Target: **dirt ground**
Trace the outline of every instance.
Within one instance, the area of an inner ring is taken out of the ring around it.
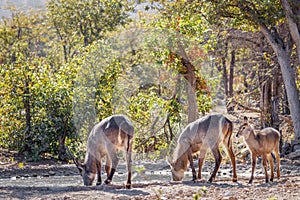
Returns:
[[[47,183],[47,177],[66,177],[77,174],[77,179],[82,179],[78,175],[77,169],[71,164],[65,164],[50,160],[37,163],[22,163],[23,166],[16,162],[10,165],[0,165],[0,199],[76,199],[80,200],[85,199],[118,199],[122,200],[131,199],[159,199],[163,200],[168,199],[245,199],[286,199],[290,200],[295,199],[300,199],[300,162],[286,159],[282,159],[281,177],[278,181],[277,177],[273,183],[264,183],[263,175],[259,165],[256,171],[260,175],[255,177],[253,185],[248,184],[248,177],[244,176],[250,169],[250,163],[246,164],[239,163],[237,169],[239,179],[237,183],[232,183],[229,177],[218,176],[216,182],[211,183],[201,180],[195,183],[189,179],[182,182],[162,181],[141,181],[137,182],[133,181],[133,186],[131,190],[124,189],[124,185],[118,184],[95,186],[87,187],[83,186],[82,182],[77,184],[71,183],[62,185],[58,183],[50,186],[36,185],[32,184],[26,185],[7,185],[6,182],[16,179],[25,179],[31,176],[44,176]],[[146,170],[155,168],[156,163],[144,163]],[[203,169],[208,171],[212,170],[213,163],[209,164]],[[230,168],[229,164],[220,168]],[[157,168],[161,168],[161,164],[157,163]]]
[[[261,163],[257,164],[255,177],[253,184],[248,184],[251,169],[250,158],[245,164],[238,160],[237,168],[238,182],[234,184],[230,179],[231,175],[229,171],[232,168],[230,164],[222,164],[215,182],[208,183],[206,178],[195,183],[187,175],[183,182],[172,182],[169,168],[165,161],[149,162],[141,161],[135,161],[134,166],[143,166],[144,170],[140,170],[136,167],[133,167],[135,175],[143,179],[139,179],[133,178],[133,184],[130,190],[124,189],[124,184],[120,181],[115,180],[120,176],[126,176],[126,168],[122,164],[118,166],[117,172],[122,172],[116,174],[111,185],[106,185],[86,187],[84,186],[76,168],[73,164],[61,163],[52,159],[48,160],[44,160],[37,163],[27,163],[16,158],[14,153],[5,151],[0,149],[0,199],[75,199],[79,200],[88,199],[115,199],[124,200],[131,199],[142,200],[190,199],[216,199],[223,200],[248,199],[259,200],[263,199],[272,200],[292,200],[300,199],[300,160],[292,160],[285,158],[281,158],[281,175],[280,179],[275,178],[274,182],[269,183],[265,183]],[[214,163],[206,161],[202,171],[208,175],[212,171]],[[151,180],[146,178],[155,172],[159,174]],[[164,173],[164,178],[160,177],[160,172]],[[236,121],[238,119],[231,119]],[[66,180],[62,183],[65,178]]]

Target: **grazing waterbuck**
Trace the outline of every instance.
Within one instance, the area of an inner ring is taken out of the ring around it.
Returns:
[[[279,150],[280,140],[280,133],[276,129],[269,127],[259,131],[258,129],[256,132],[248,122],[248,118],[244,116],[244,121],[242,125],[241,125],[237,134],[236,137],[242,136],[247,145],[250,150],[251,154],[252,166],[252,171],[249,183],[253,182],[255,168],[256,166],[256,160],[258,156],[262,156],[262,164],[264,169],[265,175],[265,179],[266,183],[269,182],[268,174],[267,169],[267,161],[269,162],[271,170],[271,176],[270,181],[273,181],[274,177],[274,161],[271,153],[275,154],[277,165],[277,177],[280,178],[280,154]]]
[[[126,186],[127,189],[131,188],[132,149],[132,145],[134,133],[134,128],[132,124],[128,118],[123,115],[114,115],[104,119],[99,123],[95,125],[89,135],[87,142],[87,150],[85,159],[84,163],[79,162],[72,154],[68,151],[71,155],[83,178],[84,185],[91,185],[95,179],[96,173],[98,174],[97,185],[101,185],[101,162],[102,158],[106,158],[105,170],[107,174],[107,179],[104,181],[107,185],[111,182],[119,161],[117,154],[117,150],[124,150],[126,153],[126,157],[128,174]]]
[[[172,177],[174,181],[181,181],[184,177],[184,173],[187,169],[189,163],[192,170],[193,178],[194,182],[197,178],[201,180],[201,172],[207,150],[211,149],[212,152],[215,159],[215,166],[211,176],[209,179],[209,183],[215,180],[216,174],[219,168],[221,163],[222,157],[220,153],[219,148],[220,143],[223,143],[230,157],[232,163],[233,169],[233,176],[232,180],[235,182],[237,181],[236,168],[236,163],[234,154],[232,148],[232,139],[233,123],[229,119],[224,116],[220,114],[215,115],[209,115],[199,119],[187,125],[179,137],[172,158],[168,157],[167,159],[170,165],[172,173]],[[199,155],[198,169],[198,176],[196,179],[196,172],[193,163],[193,155],[197,155],[195,154]]]

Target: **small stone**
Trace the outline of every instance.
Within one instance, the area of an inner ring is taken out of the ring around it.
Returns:
[[[178,193],[179,194],[183,194],[183,190],[179,190]]]
[[[207,180],[203,179],[199,180],[196,181],[199,183],[207,183]]]
[[[51,176],[53,176],[57,173],[53,171],[49,171],[48,174]]]
[[[230,192],[232,191],[229,191],[225,193],[224,196],[225,197],[230,197],[232,193]]]
[[[285,183],[286,188],[287,187],[291,187],[292,185],[291,181],[289,180],[288,179]]]

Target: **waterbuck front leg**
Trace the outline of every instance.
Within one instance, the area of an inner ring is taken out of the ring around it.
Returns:
[[[98,163],[96,163],[97,171],[97,180],[96,185],[101,185],[102,182],[101,177],[101,160],[97,161],[99,160],[95,161]]]
[[[254,173],[256,165],[256,158],[257,160],[256,155],[252,155],[252,159],[251,157],[252,163],[252,169],[251,176],[249,182],[249,184],[252,184],[254,177]]]
[[[197,174],[196,176],[196,171],[194,167],[192,154],[191,149],[190,147],[188,151],[187,150],[188,155],[188,159],[190,163],[190,166],[192,170],[193,180],[195,182],[197,178],[196,179]]]
[[[214,148],[211,149],[215,159],[215,166],[212,174],[208,181],[211,182],[213,182],[215,180],[216,174],[219,169],[222,159],[220,152],[218,148],[218,145],[215,145]]]

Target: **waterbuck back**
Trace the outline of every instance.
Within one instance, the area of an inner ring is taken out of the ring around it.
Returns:
[[[131,170],[132,160],[131,156],[132,152],[132,142],[134,134],[134,128],[131,122],[126,116],[122,115],[114,115],[109,117],[102,120],[101,122],[94,126],[88,137],[87,146],[86,158],[83,164],[79,163],[78,162],[77,166],[81,173],[84,181],[84,185],[91,185],[95,178],[96,172],[98,175],[97,185],[101,184],[101,162],[102,158],[106,157],[106,162],[105,169],[107,174],[107,178],[104,183],[108,184],[111,182],[119,161],[117,154],[117,150],[123,150],[126,154],[127,167],[128,173],[126,188],[131,188]]]
[[[237,181],[235,157],[233,153],[232,146],[232,139],[233,123],[227,118],[223,115],[219,114],[218,115],[209,115],[201,118],[187,125],[178,138],[177,145],[173,153],[173,158],[168,157],[168,161],[171,167],[172,173],[172,177],[174,181],[181,181],[184,177],[184,173],[187,169],[189,164],[192,169],[193,177],[194,182],[197,178],[195,169],[193,163],[193,155],[199,155],[199,164],[198,179],[201,179],[201,171],[204,161],[207,150],[211,149],[215,159],[215,165],[214,170],[209,180],[211,183],[214,180],[222,159],[219,149],[220,143],[223,143],[230,157],[232,163],[233,169],[233,181]]]

